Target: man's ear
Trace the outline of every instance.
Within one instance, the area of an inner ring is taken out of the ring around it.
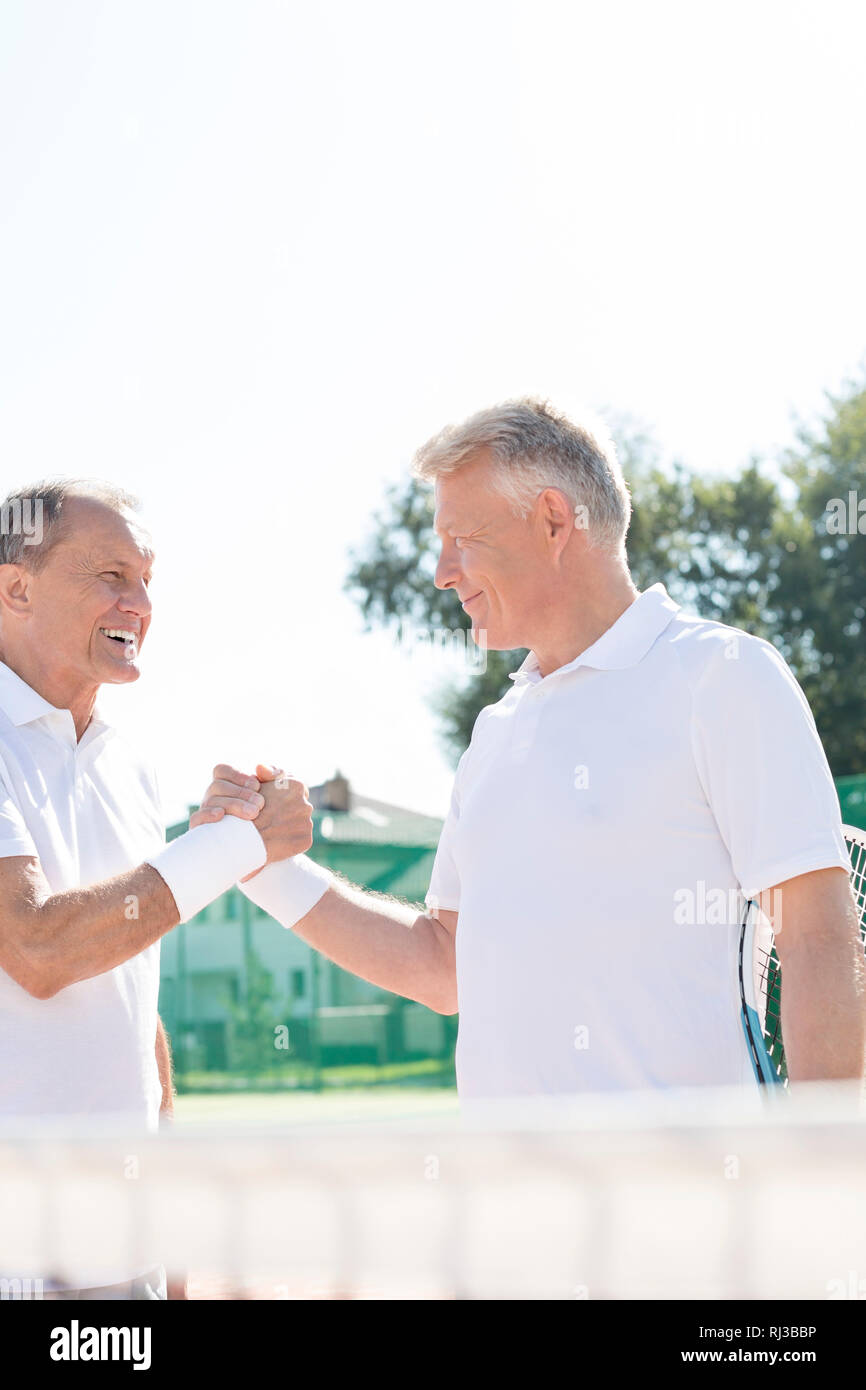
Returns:
[[[23,565],[7,563],[0,565],[0,610],[24,619],[29,618],[32,607],[32,592],[33,576]]]
[[[558,555],[561,551],[575,528],[575,510],[565,494],[559,488],[549,487],[540,494],[541,517],[546,537]]]

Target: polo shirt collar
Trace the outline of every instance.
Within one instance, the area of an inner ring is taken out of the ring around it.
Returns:
[[[71,715],[69,711],[59,709],[51,704],[4,663],[0,661],[0,706],[15,727],[20,727],[45,717],[61,715],[71,726]],[[101,714],[99,707],[95,706],[86,733],[92,738],[97,731],[107,731],[109,727]]]
[[[549,674],[557,676],[582,666],[598,669],[624,669],[638,664],[656,639],[671,621],[680,606],[671,599],[662,583],[656,583],[638,596],[612,625],[589,647],[572,661]],[[517,684],[536,683],[542,679],[537,658],[534,652],[530,651],[518,670],[509,676]]]
[[[18,727],[45,716],[58,713],[57,709],[20,678],[11,668],[0,661],[0,705],[13,724]]]

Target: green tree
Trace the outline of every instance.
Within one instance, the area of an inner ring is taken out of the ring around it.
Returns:
[[[827,411],[818,425],[799,429],[797,442],[784,458],[784,470],[797,494],[790,510],[791,532],[779,554],[778,587],[774,604],[779,643],[794,668],[815,715],[835,776],[866,771],[866,482],[866,384],[853,380],[837,395],[827,395]]]

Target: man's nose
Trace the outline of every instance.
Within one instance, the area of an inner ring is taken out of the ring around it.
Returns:
[[[146,586],[143,581],[139,582],[130,586],[121,599],[118,606],[123,610],[144,618],[149,617],[152,611],[152,603]]]
[[[450,587],[456,587],[461,573],[456,554],[453,548],[443,546],[434,576],[434,585],[439,589],[445,590]]]

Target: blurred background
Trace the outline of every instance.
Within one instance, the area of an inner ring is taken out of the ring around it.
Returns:
[[[600,413],[616,438],[636,505],[628,552],[640,588],[661,580],[680,603],[771,639],[790,662],[812,704],[849,823],[866,825],[866,541],[866,278],[863,269],[866,10],[855,1],[730,3],[722,10],[679,3],[442,0],[437,4],[196,0],[9,0],[0,16],[0,450],[3,489],[57,473],[105,477],[139,493],[156,539],[155,617],[137,686],[106,693],[106,711],[150,749],[160,774],[170,835],[182,830],[217,761],[278,761],[315,789],[315,856],[362,884],[415,902],[424,896],[455,763],[481,706],[498,697],[522,654],[493,654],[480,672],[460,646],[466,615],[429,583],[433,556],[429,498],[408,476],[412,452],[442,425],[512,394],[538,393],[567,411]],[[232,892],[164,941],[161,1010],[170,1030],[187,1115],[227,1097],[397,1086],[450,1096],[455,1023],[345,976]]]

